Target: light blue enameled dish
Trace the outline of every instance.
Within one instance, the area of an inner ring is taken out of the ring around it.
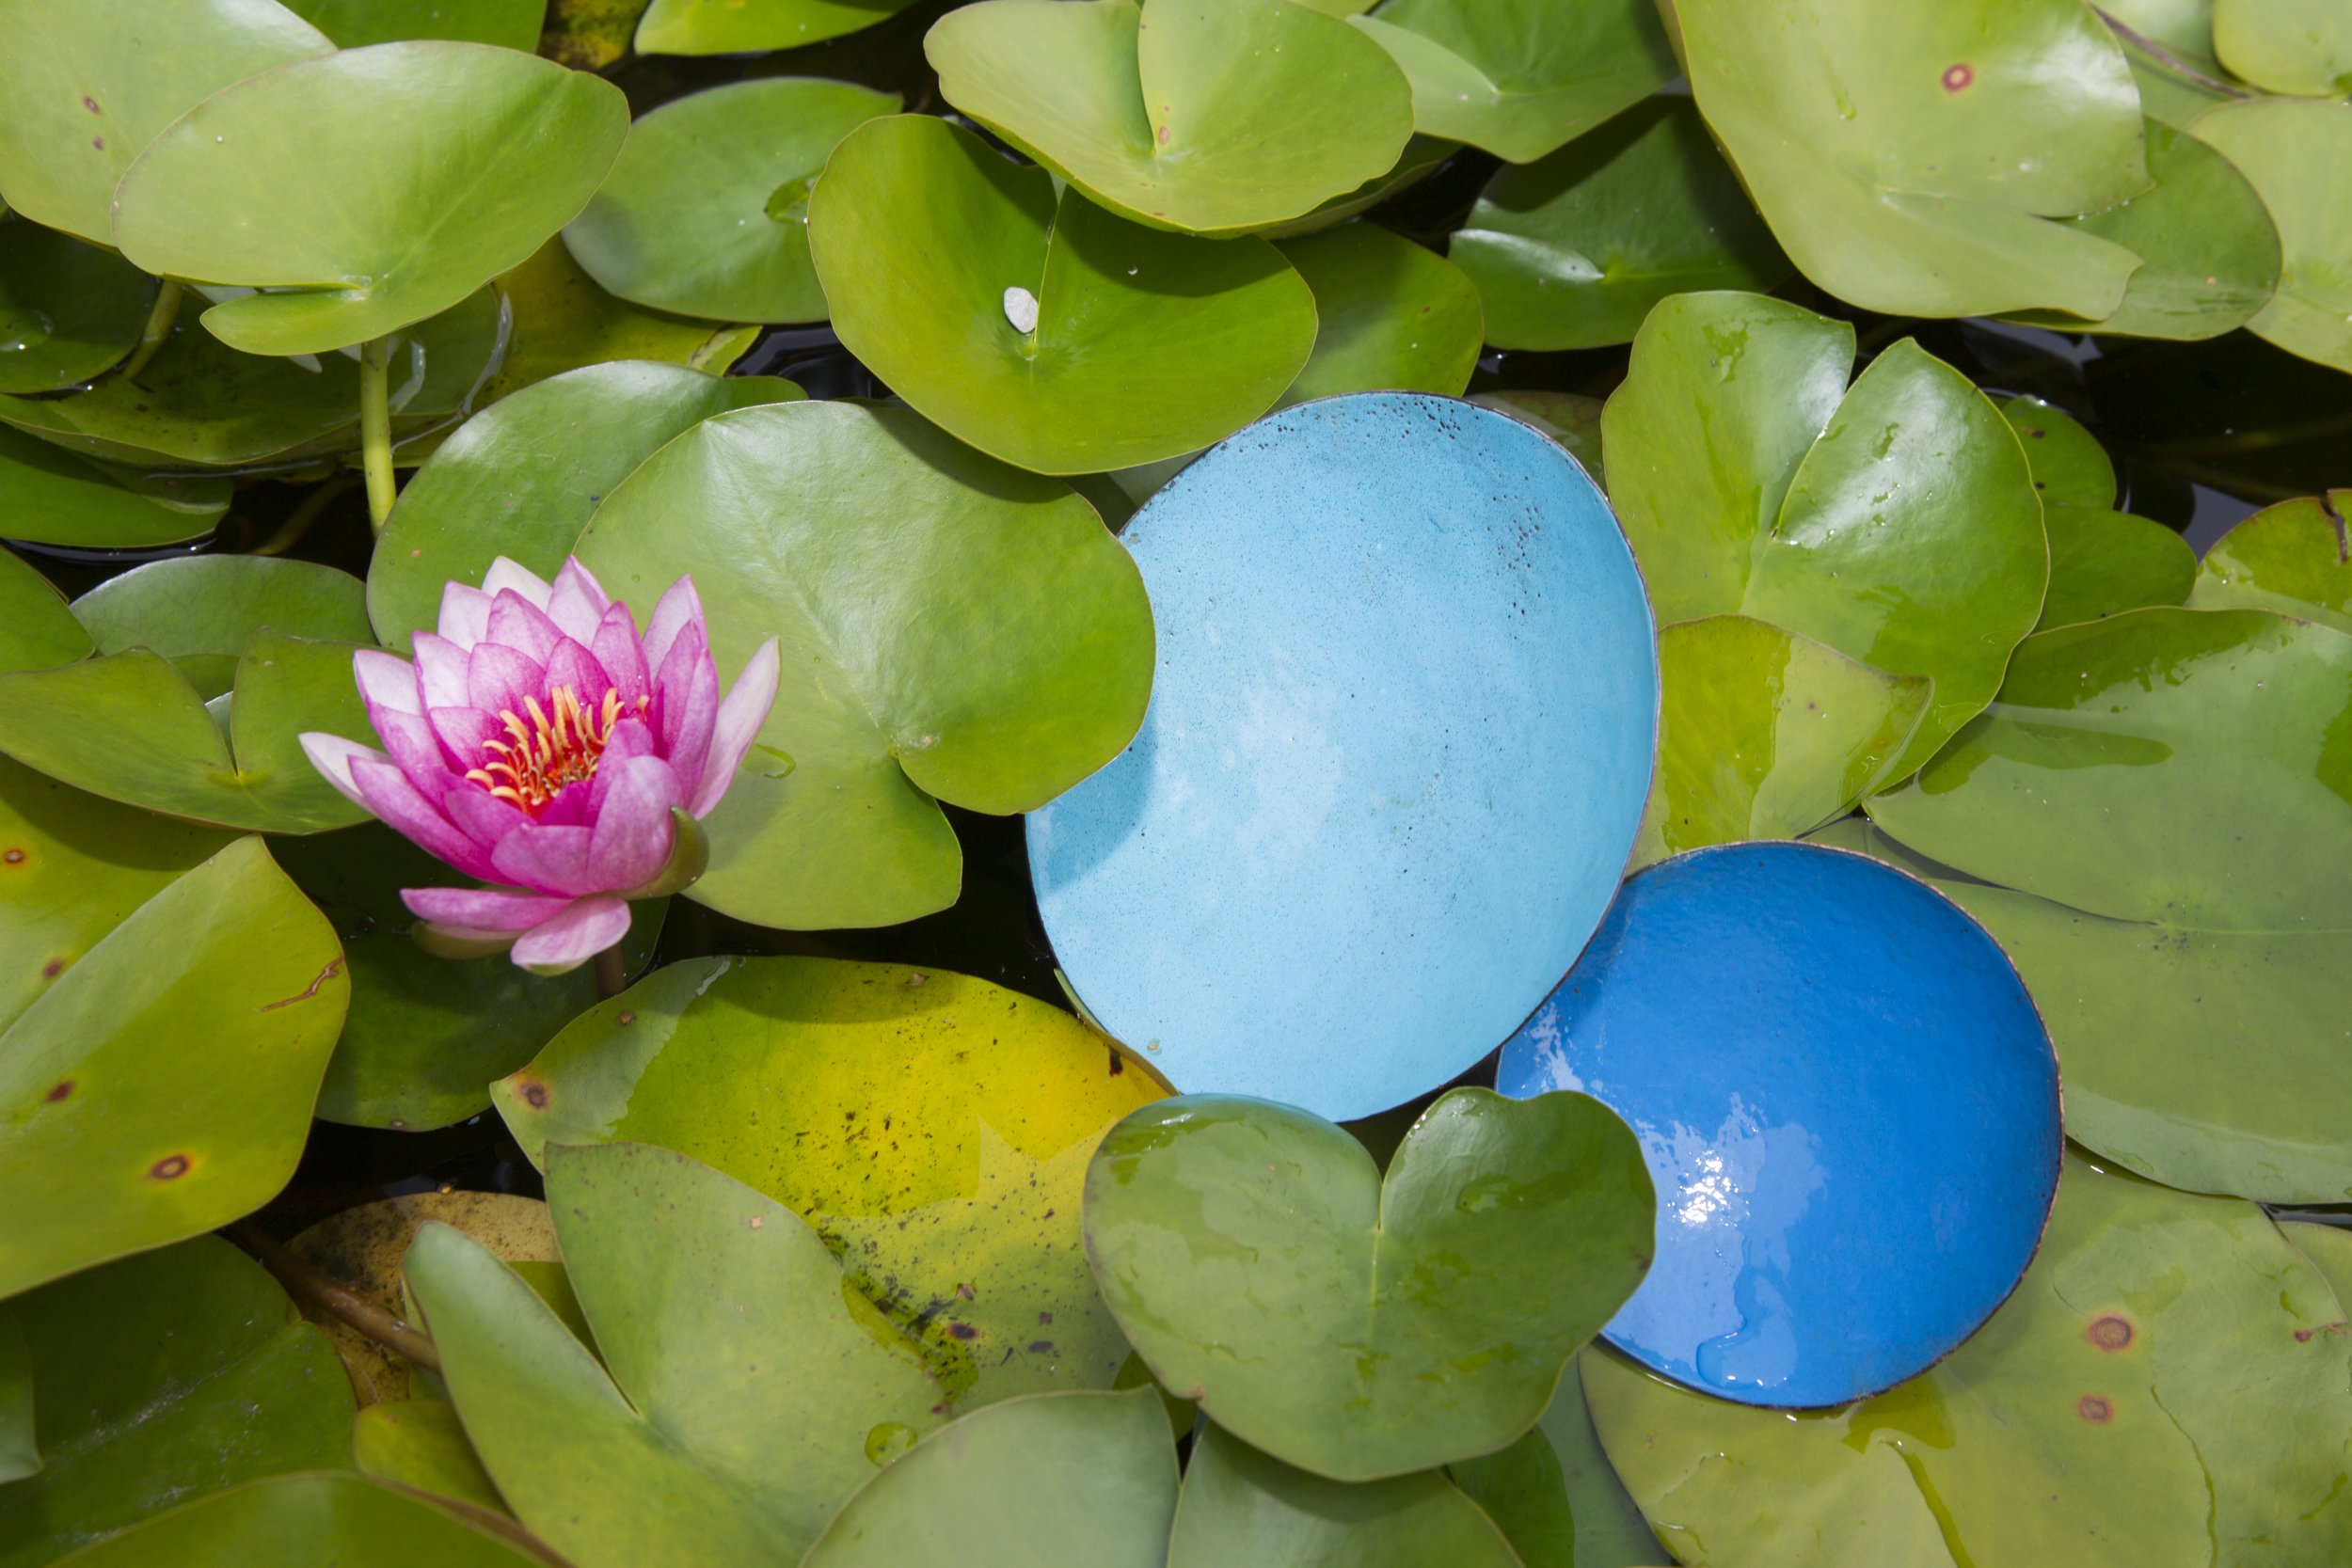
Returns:
[[[2038,1244],[2055,1192],[2062,1147],[2057,1061],[2040,1017],[2006,955],[1967,914],[1922,881],[1862,856],[1812,844],[1756,843],[1696,849],[1631,877],[1575,970],[1503,1052],[1497,1087],[1513,1096],[1578,1088],[1612,1105],[1640,1136],[1658,1192],[1657,1261],[1604,1336],[1644,1365],[1705,1391],[1756,1405],[1807,1407],[1845,1404],[1923,1371],[1967,1338],[2013,1290]]]
[[[1087,1010],[1182,1089],[1258,1095],[1344,1120],[1390,1108],[1456,1076],[1510,1037],[1557,983],[1599,922],[1629,855],[1648,787],[1659,693],[1651,612],[1629,547],[1597,488],[1561,447],[1507,416],[1452,398],[1369,392],[1300,404],[1251,424],[1188,467],[1136,514],[1124,534],[1152,598],[1159,658],[1150,711],[1135,742],[1102,771],[1027,818],[1032,876],[1057,959]]]

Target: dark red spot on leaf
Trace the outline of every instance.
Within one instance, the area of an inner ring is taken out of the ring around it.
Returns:
[[[961,1341],[971,1341],[978,1337],[978,1330],[972,1324],[960,1322],[951,1322],[947,1326],[947,1331],[952,1337]]]
[[[172,1154],[158,1161],[151,1166],[148,1174],[151,1179],[162,1180],[175,1180],[186,1173],[192,1165],[189,1158],[183,1154]]]
[[[61,1081],[54,1085],[47,1091],[45,1098],[48,1102],[55,1103],[64,1101],[72,1095],[76,1085],[74,1081],[69,1079]]]
[[[42,965],[40,974],[44,980],[54,979],[62,973],[64,966],[63,960],[59,958],[51,958]]]
[[[523,1101],[533,1109],[546,1109],[549,1097],[546,1085],[532,1081],[523,1085],[520,1091]]]
[[[88,96],[84,96],[81,102],[87,111],[94,115],[102,113],[100,106],[94,99]]]
[[[2078,1413],[2085,1421],[2094,1424],[2106,1424],[2111,1420],[2113,1412],[2110,1403],[2102,1397],[2094,1395],[2084,1395],[2078,1402]]]
[[[2086,1331],[2086,1338],[2098,1348],[2110,1352],[2122,1350],[2132,1343],[2136,1333],[2129,1321],[2119,1315],[2107,1314],[2093,1321]]]
[[[1941,82],[1945,90],[1948,93],[1963,90],[1973,83],[1975,75],[1972,66],[1965,62],[1956,62],[1942,73]]]

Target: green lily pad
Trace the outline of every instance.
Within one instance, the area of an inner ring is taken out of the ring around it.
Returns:
[[[230,503],[230,486],[227,480],[194,476],[151,478],[94,462],[22,431],[0,427],[0,526],[10,538],[85,548],[139,549],[199,538],[210,533]]]
[[[1794,1414],[1709,1399],[1654,1378],[1613,1356],[1589,1356],[1583,1369],[1592,1410],[1611,1459],[1677,1559],[1695,1568],[1965,1568],[1965,1564],[2068,1564],[2072,1568],[2181,1568],[2216,1563],[2339,1561],[2346,1537],[2352,1406],[2339,1303],[2326,1282],[2253,1204],[2171,1192],[2069,1156],[2044,1242],[2018,1291],[1976,1336],[1932,1370],[1879,1397],[1836,1412]]]
[[[2231,161],[2194,135],[2151,119],[2146,128],[2146,151],[2153,187],[2113,207],[2061,223],[2122,246],[2141,258],[2117,309],[2106,318],[2090,321],[2058,312],[2022,311],[2014,319],[2053,328],[2180,340],[2211,338],[2247,324],[2266,308],[2280,278],[2280,234],[2260,195]]]
[[[914,0],[652,0],[637,27],[633,46],[640,55],[706,55],[761,52],[800,47],[870,27],[906,8]]]
[[[1593,347],[1629,341],[1653,306],[1671,294],[1696,290],[1770,289],[1791,270],[1687,99],[1658,98],[1532,166],[1502,168],[1487,185],[1447,252],[1476,284],[1487,316],[1486,341],[1504,348],[1549,350]]]
[[[219,341],[198,323],[205,302],[191,293],[163,347],[135,382],[119,375],[103,376],[90,389],[63,398],[0,397],[0,422],[85,455],[151,469],[243,467],[331,455],[358,449],[358,369],[356,357],[342,354],[290,359],[241,353]],[[402,339],[391,372],[391,427],[396,442],[419,435],[467,404],[497,354],[502,335],[499,300],[485,289]]]
[[[1084,473],[1123,467],[1201,449],[1265,412],[1306,364],[1316,334],[1311,291],[1268,243],[1254,239],[1209,241],[1132,225],[1056,183],[1043,169],[1012,165],[974,134],[931,116],[899,116],[869,122],[842,140],[810,198],[808,240],[843,344],[919,411],[961,439],[1007,461],[1045,473]],[[993,0],[953,13],[941,27],[998,5],[1072,12],[1131,7],[1131,0]],[[1284,0],[1250,0],[1285,11]]]
[[[608,82],[514,51],[437,40],[382,44],[297,62],[220,91],[177,120],[142,151],[116,192],[115,239],[130,260],[154,274],[264,290],[211,307],[202,324],[232,348],[261,355],[317,353],[374,340],[453,308],[498,275],[523,261],[586,205],[628,135],[626,100]]]
[[[2249,325],[2255,334],[2291,353],[2344,371],[2352,371],[2352,104],[2289,99],[2270,99],[2222,103],[2197,117],[2189,130],[2228,158],[2259,193],[2276,224],[2283,259],[2276,291]]]
[[[1299,217],[1255,230],[1266,239],[1279,239],[1310,233],[1361,214],[1380,202],[1413,186],[1460,150],[1458,143],[1415,133],[1389,169],[1352,191],[1328,198]],[[1327,5],[1312,7],[1341,15]]]
[[[1611,1353],[1594,1345],[1571,1360],[1552,1402],[1532,1438],[1541,1438],[1551,1450],[1573,1514],[1575,1568],[1645,1568],[1667,1561],[1668,1556],[1613,1469],[1595,1431],[1583,1388],[1582,1365]],[[1480,1491],[1463,1480],[1475,1499]],[[1454,1473],[1462,1480],[1464,1467],[1456,1465]]]
[[[840,82],[786,76],[736,83],[676,99],[637,120],[609,178],[563,237],[576,261],[610,293],[643,306],[726,322],[811,322],[826,319],[827,307],[807,251],[808,195],[834,145],[864,121],[898,110],[898,96]]]
[[[1168,1568],[1224,1568],[1239,1562],[1258,1562],[1358,1568],[1522,1568],[1522,1560],[1486,1513],[1441,1473],[1428,1471],[1363,1483],[1336,1481],[1295,1468],[1252,1449],[1216,1426],[1209,1426],[1195,1444],[1180,1494],[1167,1556]]]
[[[1459,396],[1474,371],[1484,334],[1479,293],[1460,269],[1437,254],[1368,221],[1356,221],[1280,242],[1277,248],[1310,287],[1318,325],[1311,356],[1276,405],[1362,390],[1415,390]]]
[[[28,219],[104,245],[115,244],[110,204],[120,178],[144,147],[178,116],[230,84],[279,65],[332,53],[332,40],[272,0],[181,0],[161,8],[147,0],[20,0],[0,24],[0,200]]]
[[[1575,1521],[1558,1460],[1543,1433],[1536,1429],[1497,1452],[1447,1465],[1444,1475],[1499,1530],[1514,1554],[1512,1568],[1572,1568],[1576,1559]],[[1563,1386],[1574,1375],[1575,1358],[1571,1357]]]
[[[424,1398],[386,1401],[361,1408],[353,1424],[353,1463],[363,1475],[499,1513],[507,1512],[502,1499],[468,1438],[453,1405],[442,1400]]]
[[[2102,321],[2122,305],[2136,253],[2080,228],[2048,221],[2108,208],[2149,188],[2138,97],[2121,47],[2090,8],[2073,0],[1950,0],[1888,28],[1874,0],[1823,0],[1799,8],[1743,0],[1678,0],[1676,7],[1693,96],[1784,249],[1813,283],[1860,308],[1899,315],[1960,316],[2046,308]]]
[[[291,1177],[310,1129],[310,1111],[344,1011],[349,989],[331,928],[272,863],[259,839],[240,839],[162,890],[103,937],[0,1033],[0,1178],[13,1196],[10,1225],[0,1238],[0,1296],[216,1227],[260,1207]]]
[[[92,652],[91,640],[55,586],[39,571],[11,551],[0,547],[0,672],[46,668],[85,658]]]
[[[629,1137],[680,1149],[773,1196],[808,1220],[840,1252],[854,1286],[931,1347],[961,1406],[1047,1388],[1109,1387],[1129,1350],[1097,1294],[1083,1251],[1080,1202],[1087,1164],[1106,1127],[1161,1092],[1067,1012],[956,974],[809,958],[709,958],[672,964],[574,1022],[525,1069],[494,1087],[494,1101],[526,1153],[537,1160],[548,1145]]]
[[[28,1349],[12,1307],[0,1303],[0,1486],[38,1473],[43,1465],[37,1449],[33,1373]]]
[[[1177,1465],[1168,1422],[1154,1391],[1043,1393],[1003,1402],[965,1416],[910,1449],[851,1497],[803,1560],[803,1568],[902,1568],[909,1563],[963,1561],[1037,1568],[1163,1568],[1178,1492]]]
[[[1706,845],[1797,837],[1846,813],[1883,781],[1931,705],[1933,683],[1924,675],[1890,675],[1798,634],[1744,616],[1723,615],[1669,626],[1660,633],[1661,699],[1658,767],[1631,860],[1640,865]]]
[[[1514,388],[1470,395],[1469,401],[1501,411],[1538,430],[1570,453],[1597,484],[1604,482],[1602,429],[1603,402],[1599,399],[1581,394]]]
[[[327,35],[339,47],[346,49],[406,40],[446,40],[489,44],[528,53],[536,49],[547,0],[282,0],[288,8]]]
[[[2352,719],[2352,635],[2258,610],[2148,609],[2037,635],[2020,646],[1998,702],[1908,787],[1870,801],[1871,817],[1910,849],[1994,887],[1947,887],[2009,950],[2043,1014],[2061,1059],[2069,1134],[2105,1156],[2175,1186],[2286,1201],[2341,1201],[2352,1194],[2352,1163],[2336,1108],[2352,1087],[2345,1019],[2352,950],[2352,792],[2331,741]],[[2232,802],[2227,832],[2217,832],[2212,802]]]
[[[386,646],[406,653],[414,631],[435,626],[445,583],[479,584],[494,561],[503,554],[551,580],[601,500],[655,451],[707,418],[723,411],[802,397],[794,384],[774,377],[721,377],[680,366],[628,360],[587,367],[534,383],[474,417],[442,445],[405,485],[376,544],[367,584],[368,610]],[[654,600],[632,601],[642,615],[650,615]]]
[[[2279,1223],[2280,1231],[2328,1280],[2340,1304],[2352,1305],[2346,1298],[2352,1298],[2352,1231],[2338,1225],[2281,1219]]]
[[[336,926],[350,963],[353,995],[348,1018],[321,1091],[316,1115],[332,1121],[401,1130],[427,1130],[462,1120],[488,1107],[491,1083],[526,1064],[556,1032],[597,1000],[595,974],[586,965],[555,978],[533,975],[502,955],[455,959],[430,955],[408,936],[415,920],[399,897],[399,889],[448,885],[454,876],[445,864],[385,827],[367,824],[345,832],[281,843],[277,848],[288,873]],[[666,900],[639,905],[623,946],[624,968],[633,974],[648,962],[660,931]]]
[[[689,896],[735,917],[793,929],[889,925],[947,907],[957,896],[961,853],[937,800],[1000,815],[1033,810],[1114,757],[1135,735],[1148,703],[1153,645],[1148,600],[1135,565],[1088,504],[1057,482],[1020,473],[958,445],[908,410],[805,401],[739,410],[707,419],[651,456],[601,504],[577,552],[614,597],[648,606],[682,573],[697,580],[722,679],[731,678],[766,637],[782,639],[783,673],[774,707],[726,798],[707,819],[712,863]]]
[[[2041,493],[2051,563],[2049,586],[2036,630],[2092,620],[2131,609],[2179,605],[2187,599],[2197,568],[2195,552],[2175,531],[2149,519],[2109,510],[2117,493],[2113,465],[2095,436],[2065,412],[2038,399],[2020,397],[1995,404],[2021,438],[2037,490]]]
[[[1932,677],[1933,702],[1886,778],[1909,775],[1994,696],[2012,648],[2037,620],[2048,578],[2048,551],[2027,463],[2011,428],[1966,379],[1905,339],[1881,353],[1848,389],[1851,327],[1755,294],[1678,294],[1655,309],[1635,340],[1629,372],[1604,413],[1611,499],[1640,561],[1661,624],[1736,611],[1801,633],[1883,672]]]
[[[911,1343],[844,1287],[840,1267],[815,1232],[775,1201],[678,1152],[627,1143],[547,1150],[549,1202],[568,1275],[597,1338],[593,1355],[507,1266],[461,1232],[437,1224],[421,1230],[405,1262],[409,1285],[423,1308],[467,1433],[518,1520],[580,1568],[655,1562],[765,1560],[795,1557],[875,1466],[878,1428],[915,1435],[940,1422],[946,1399]]]
[[[1389,51],[1410,81],[1417,131],[1479,147],[1516,164],[1536,160],[1634,104],[1680,74],[1656,8],[1646,0],[1611,0],[1565,8],[1541,0],[1391,0],[1357,24]]]
[[[480,401],[487,404],[566,371],[623,359],[660,361],[723,374],[758,338],[760,328],[747,325],[719,325],[644,309],[610,295],[580,269],[559,236],[541,247],[532,259],[498,277],[495,287],[511,312],[512,329],[507,347]]]
[[[344,1465],[352,1414],[351,1393],[322,1334],[301,1319],[278,1285],[259,1265],[218,1238],[198,1236],[173,1246],[120,1259],[30,1291],[10,1304],[26,1343],[37,1389],[47,1465],[37,1478],[0,1489],[0,1566],[30,1568],[187,1500],[265,1475]]]
[[[94,377],[120,360],[138,342],[155,294],[156,283],[110,251],[27,221],[12,220],[0,226],[0,393],[57,392]]]
[[[230,842],[227,833],[123,806],[71,788],[6,758],[0,758],[0,1027],[12,1022],[138,907]]]
[[[2352,546],[2347,546],[2345,514],[2352,511],[2352,490],[2336,490],[2323,498],[2299,498],[2273,505],[2240,522],[2207,550],[2187,602],[2196,609],[2251,608],[2271,610],[2352,633]]]
[[[1469,1087],[1442,1096],[1407,1135],[1385,1177],[1354,1136],[1300,1110],[1236,1097],[1182,1096],[1134,1112],[1105,1136],[1087,1179],[1087,1244],[1104,1300],[1160,1382],[1254,1447],[1334,1481],[1371,1481],[1489,1452],[1514,1442],[1542,1416],[1566,1358],[1615,1312],[1647,1271],[1653,1244],[1653,1189],[1633,1133],[1599,1101],[1565,1091],[1519,1101]]]
[[[2352,97],[2352,14],[2330,0],[2212,0],[2213,46],[2221,63],[2237,75],[2271,92],[2322,98]]]
[[[924,47],[946,100],[1108,206],[1147,223],[1202,233],[1240,233],[1292,220],[1391,171],[1414,131],[1414,96],[1406,75],[1374,39],[1336,17],[1282,0],[988,0],[949,12],[928,34]]]
[[[157,561],[108,579],[75,602],[72,609],[103,656],[144,646],[172,661],[208,701],[231,689],[243,652],[254,634],[266,626],[288,636],[360,644],[373,641],[366,612],[364,586],[349,574],[313,562],[271,557],[215,555]]]
[[[481,1514],[467,1518],[409,1493],[356,1476],[318,1473],[270,1478],[202,1499],[65,1559],[75,1568],[246,1568],[258,1563],[330,1562],[341,1568],[531,1568],[546,1560],[538,1552],[488,1531]]]
[[[2045,503],[2097,509],[2110,508],[2117,496],[2117,480],[2111,459],[2096,437],[2066,411],[2036,397],[2014,397],[1998,400],[1994,405],[2020,437],[2035,488]]]
[[[223,827],[282,832],[308,832],[352,825],[369,815],[326,782],[300,749],[298,734],[317,730],[358,739],[372,735],[351,670],[352,644],[288,637],[268,629],[256,633],[238,660],[232,690],[208,703],[187,675],[162,655],[141,647],[53,669],[0,673],[0,752],[80,789],[142,808]]]

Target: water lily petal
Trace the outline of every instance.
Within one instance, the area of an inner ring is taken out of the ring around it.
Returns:
[[[699,820],[717,805],[732,783],[736,771],[772,707],[781,671],[778,640],[770,638],[757,648],[719,707],[707,760],[686,809]]]
[[[462,646],[450,639],[432,633],[419,633],[413,640],[417,682],[428,713],[434,707],[468,705],[467,674],[471,643]],[[488,602],[485,597],[484,614],[485,626]]]
[[[407,661],[379,649],[360,649],[354,653],[354,673],[359,690],[371,711],[382,708],[421,717],[424,710],[417,670]]]
[[[564,638],[561,631],[544,610],[515,592],[507,589],[494,598],[485,641],[518,649],[544,666]]]
[[[659,669],[656,684],[660,698],[658,721],[660,748],[683,779],[700,780],[703,775],[719,706],[717,677],[701,624],[691,623],[681,630]]]
[[[678,634],[689,625],[700,627],[706,624],[704,610],[690,576],[681,578],[667,590],[655,609],[644,639],[644,656],[650,668],[658,670],[664,664]]]
[[[377,750],[335,735],[319,732],[303,732],[298,736],[298,741],[313,766],[323,777],[354,803],[366,808],[368,803],[360,795],[352,775],[353,763],[363,760],[389,764],[389,758]]]
[[[584,645],[591,642],[612,601],[592,574],[574,558],[568,558],[555,579],[547,608],[548,615],[560,629]]]
[[[351,763],[351,776],[361,804],[412,842],[470,876],[485,880],[496,880],[492,860],[472,840],[454,827],[410,782],[406,775],[390,762],[358,758]]]
[[[467,704],[495,716],[510,712],[527,717],[529,701],[541,700],[546,689],[545,667],[517,649],[487,640],[474,648],[469,657]]]
[[[589,874],[598,888],[618,890],[637,887],[650,880],[668,860],[676,830],[670,812],[684,802],[684,792],[671,764],[656,756],[638,756],[602,763],[596,781],[597,796],[589,861]]]
[[[462,651],[469,651],[485,634],[493,594],[452,580],[444,586],[437,623],[437,634]]]
[[[552,591],[550,584],[510,558],[501,556],[495,559],[483,580],[483,591],[494,596],[502,592],[514,592],[543,611],[551,600]]]
[[[579,899],[563,913],[533,928],[516,942],[511,954],[514,963],[538,972],[550,973],[571,968],[623,941],[630,925],[630,909],[623,899],[609,897]]]
[[[588,647],[566,637],[555,648],[547,661],[547,682],[550,693],[558,687],[568,686],[584,709],[592,716],[600,708],[605,695],[612,688],[609,674]]]
[[[390,758],[426,801],[437,801],[454,781],[449,762],[430,723],[422,716],[372,707],[370,715]]]
[[[454,770],[461,774],[481,765],[485,742],[505,736],[504,725],[491,715],[462,702],[458,705],[428,707],[426,716]]]
[[[600,884],[588,873],[593,830],[586,825],[550,825],[525,818],[503,835],[489,855],[496,875],[483,878],[540,891],[575,896],[615,891],[614,887]]]
[[[442,796],[442,812],[463,832],[485,850],[493,849],[505,837],[530,820],[526,815],[510,801],[491,796],[485,788],[471,782],[458,784]]]
[[[624,604],[610,607],[590,641],[590,649],[627,705],[633,705],[641,698],[651,695],[651,673],[631,615]]]
[[[402,889],[401,896],[407,909],[420,918],[481,932],[526,931],[563,912],[575,901],[564,898],[501,889],[436,888]]]

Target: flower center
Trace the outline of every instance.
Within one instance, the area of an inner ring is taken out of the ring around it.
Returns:
[[[585,709],[569,685],[558,685],[548,695],[551,716],[535,698],[526,698],[529,722],[510,709],[500,714],[507,737],[485,741],[484,765],[468,772],[466,777],[484,785],[489,793],[535,816],[566,785],[592,779],[613,729],[625,711],[618,690],[608,690],[598,709]],[[633,708],[642,715],[649,700],[640,697]]]

